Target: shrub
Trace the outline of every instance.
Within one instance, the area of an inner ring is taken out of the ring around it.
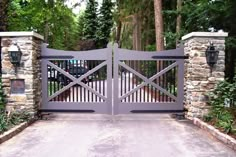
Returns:
[[[231,133],[235,131],[234,124],[235,126],[236,116],[236,90],[236,77],[230,82],[229,80],[221,81],[214,90],[208,94],[209,98],[209,104],[212,106],[208,115],[204,117],[204,120],[212,122],[217,127],[222,129],[227,133]]]
[[[7,130],[8,130],[7,119],[7,117],[5,113],[0,112],[0,134]]]
[[[6,113],[8,112],[5,112],[1,111],[0,114],[0,134],[6,131],[14,126],[26,121],[30,120],[31,116],[30,114],[25,111],[17,112],[13,112],[9,114]]]
[[[5,107],[5,97],[2,87],[2,80],[0,77],[0,113]]]

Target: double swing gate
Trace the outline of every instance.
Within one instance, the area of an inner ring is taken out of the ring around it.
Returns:
[[[47,48],[43,43],[41,56],[42,64],[42,102],[41,111],[71,111],[90,112],[110,114],[120,114],[140,112],[174,112],[183,111],[184,87],[184,62],[185,56],[182,48],[171,50],[156,52],[146,52],[120,49],[117,44],[111,45],[104,49],[100,49],[85,51],[64,51]]]

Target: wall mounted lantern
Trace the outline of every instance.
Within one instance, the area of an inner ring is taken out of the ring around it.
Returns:
[[[218,59],[219,51],[217,51],[216,52],[215,47],[212,42],[211,44],[210,42],[210,46],[208,46],[206,52],[205,52],[207,64],[210,66],[211,70],[215,64],[216,64]]]
[[[20,64],[22,53],[20,50],[19,46],[15,43],[13,43],[9,48],[8,50],[10,61],[15,67],[20,65]]]

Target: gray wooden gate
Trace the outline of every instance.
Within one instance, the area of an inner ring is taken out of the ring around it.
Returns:
[[[102,113],[111,114],[112,112],[112,54],[112,47],[108,45],[108,48],[88,51],[65,51],[46,48],[46,44],[42,44],[42,52],[41,56],[42,62],[41,66],[42,70],[42,103],[41,110],[46,111],[80,111]]]
[[[121,49],[118,48],[118,45],[114,45],[114,114],[126,113],[135,112],[174,112],[183,111],[184,87],[184,61],[185,57],[183,48],[158,52],[146,52]]]
[[[87,51],[66,51],[50,49],[44,44],[42,47],[42,85],[43,89],[42,94],[43,99],[41,110],[54,111],[80,111],[113,114],[118,114],[136,112],[170,112],[183,111],[184,85],[184,53],[183,48],[158,52],[147,52],[119,49],[117,44],[114,45],[114,55],[112,52],[112,45],[107,48]]]

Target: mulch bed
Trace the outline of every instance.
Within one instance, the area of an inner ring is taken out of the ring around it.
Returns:
[[[208,124],[212,126],[221,132],[225,134],[226,134],[225,132],[223,128],[218,128],[215,126],[215,122],[213,121],[207,122],[202,119],[201,120]],[[232,138],[236,139],[236,134],[230,133],[227,134],[228,135],[232,137]]]

